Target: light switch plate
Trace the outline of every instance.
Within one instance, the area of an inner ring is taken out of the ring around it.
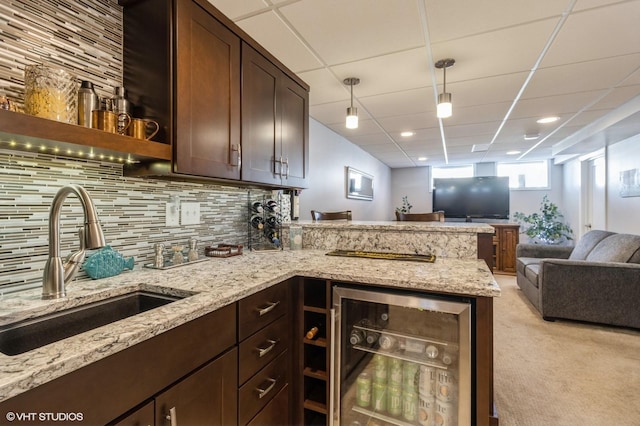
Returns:
[[[200,224],[200,203],[187,202],[183,202],[181,205],[181,225]]]
[[[171,202],[166,203],[166,215],[165,226],[180,226],[180,212],[175,203]]]

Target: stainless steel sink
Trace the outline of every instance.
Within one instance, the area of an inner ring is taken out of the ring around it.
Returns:
[[[175,296],[145,291],[137,291],[107,299],[25,320],[0,327],[0,352],[11,356],[21,354],[46,345],[99,327],[170,303],[181,299],[187,296]]]

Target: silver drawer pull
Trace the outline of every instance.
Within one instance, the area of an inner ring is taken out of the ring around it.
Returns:
[[[258,394],[259,399],[261,399],[269,393],[274,387],[277,381],[278,380],[274,379],[268,378],[267,381],[271,383],[264,389],[258,387],[256,390]]]
[[[273,350],[276,345],[279,341],[278,339],[274,340],[268,338],[266,342],[270,345],[268,346],[263,348],[259,347],[256,348],[258,352],[258,355],[260,358],[267,354],[272,350]]]
[[[262,316],[268,313],[274,309],[279,305],[280,301],[275,301],[277,302],[269,302],[268,306],[267,306],[263,308],[257,308],[257,309],[259,316]]]

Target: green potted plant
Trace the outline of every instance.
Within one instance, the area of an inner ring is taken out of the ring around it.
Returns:
[[[513,216],[519,223],[525,226],[525,229],[521,232],[526,234],[536,242],[544,244],[559,244],[568,240],[572,240],[572,230],[568,225],[563,222],[563,216],[560,212],[557,205],[549,201],[546,194],[542,200],[540,207],[540,212],[527,215],[521,212],[515,212]]]
[[[402,199],[402,207],[396,207],[396,211],[400,212],[401,213],[410,213],[410,209],[413,207],[408,201],[408,196],[404,196]]]

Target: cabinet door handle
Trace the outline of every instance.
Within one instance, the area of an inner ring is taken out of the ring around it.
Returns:
[[[282,177],[282,166],[283,160],[281,156],[279,159],[279,160],[274,158],[274,175],[278,175],[278,176]],[[279,169],[277,168],[277,164],[281,164],[280,165]]]
[[[270,344],[266,347],[260,348],[262,347],[257,347],[258,355],[260,358],[264,356],[274,349],[278,342],[279,344],[279,339],[274,340],[270,339],[267,339],[266,343]]]
[[[289,162],[288,157],[286,157],[283,164],[286,166],[285,177],[287,180],[289,177]]]
[[[268,313],[274,309],[279,305],[280,301],[275,301],[277,302],[269,302],[268,306],[261,308],[257,308],[257,309],[259,316],[262,316]]]
[[[270,382],[266,388],[257,387],[256,390],[258,394],[259,399],[261,399],[269,393],[274,387],[277,381],[277,379],[267,378],[266,382]]]
[[[330,343],[330,359],[328,369],[329,374],[333,373],[333,378],[327,377],[330,383],[329,394],[329,411],[327,415],[329,416],[329,425],[334,426],[336,414],[334,414],[336,409],[335,393],[337,384],[335,378],[339,376],[335,374],[334,370],[338,368],[335,364],[336,350],[335,343],[336,323],[338,319],[335,308],[331,308],[330,311],[330,337],[329,335]],[[339,400],[337,404],[339,407]]]
[[[170,422],[170,426],[177,426],[177,410],[175,406],[171,408],[170,407],[169,413],[171,414],[166,415],[166,420],[169,420]]]
[[[231,147],[231,152],[232,154],[230,160],[230,165],[240,167],[241,165],[241,145],[237,144],[232,144]]]

